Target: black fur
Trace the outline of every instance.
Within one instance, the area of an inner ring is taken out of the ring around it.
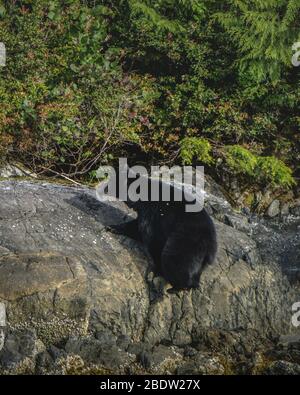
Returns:
[[[112,226],[111,230],[117,233],[121,233],[137,240],[142,241],[152,257],[154,262],[156,273],[162,276],[172,285],[174,290],[198,288],[201,274],[204,268],[213,262],[216,254],[217,247],[215,227],[208,213],[203,209],[199,212],[186,212],[185,207],[187,201],[172,201],[172,192],[171,194],[171,201],[167,202],[160,200],[156,202],[150,201],[126,202],[129,206],[135,209],[138,215],[137,219],[120,225]]]

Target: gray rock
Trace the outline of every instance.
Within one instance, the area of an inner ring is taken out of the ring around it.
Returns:
[[[127,365],[135,360],[133,356],[121,349],[117,346],[112,344],[107,344],[100,340],[96,339],[92,337],[83,337],[78,338],[73,338],[69,339],[65,347],[67,354],[79,355],[83,360],[89,362],[104,366],[110,369],[114,369],[122,367]]]
[[[177,347],[171,346],[166,346],[161,344],[156,347],[153,350],[150,361],[152,370],[155,372],[174,373],[176,368],[183,358],[182,353]]]
[[[43,341],[51,357],[51,347],[61,347],[67,341],[65,350],[68,355],[76,355],[89,363],[104,364],[115,371],[133,362],[142,353],[148,353],[144,359],[143,365],[157,371],[173,372],[186,358],[178,347],[185,347],[200,340],[202,331],[213,329],[230,332],[255,330],[267,338],[270,334],[291,333],[294,329],[291,325],[291,306],[297,299],[296,287],[292,287],[274,259],[264,260],[255,240],[236,228],[242,228],[233,221],[230,226],[215,220],[218,237],[218,251],[216,262],[203,272],[199,289],[171,294],[166,292],[168,285],[162,279],[149,274],[149,258],[140,244],[123,236],[117,236],[104,231],[107,225],[124,221],[132,214],[122,202],[101,203],[96,200],[94,191],[88,188],[60,186],[47,183],[35,183],[24,181],[1,181],[0,186],[0,301],[6,304],[7,324],[16,330],[27,329],[36,331],[37,338]],[[232,218],[232,208],[219,191],[215,199],[212,194],[208,204],[218,219]],[[239,336],[236,345],[244,353],[249,352]],[[239,221],[247,227],[246,220],[238,216]],[[49,357],[45,354],[43,358],[46,364]]]
[[[36,358],[36,373],[39,374],[44,374],[52,370],[54,366],[54,361],[51,355],[48,351],[44,351],[44,352],[39,353]]]
[[[103,345],[100,341],[94,338],[78,337],[73,337],[68,340],[65,347],[65,351],[69,354],[73,354],[81,356],[85,360],[91,362],[95,362],[99,360]]]
[[[120,349],[115,345],[104,344],[100,341],[94,338],[71,338],[67,343],[65,349],[68,354],[78,355],[85,361],[96,364],[104,366],[110,369],[116,369],[128,365],[136,359],[133,356]]]
[[[118,347],[124,350],[127,350],[131,342],[131,340],[129,336],[125,335],[120,335],[117,340],[116,343]]]
[[[137,360],[141,365],[142,367],[146,369],[150,369],[152,364],[152,358],[151,353],[150,353],[146,351],[141,351],[138,355]]]
[[[6,165],[0,168],[0,177],[3,178],[23,177],[28,177],[28,176],[36,178],[38,176],[37,175],[29,170],[24,168],[22,165],[16,164],[6,164]]]
[[[84,189],[14,181],[0,183],[1,209],[1,221],[0,226],[1,246],[5,249],[0,259],[0,299],[7,302],[7,317],[10,325],[35,328],[46,344],[52,344],[68,337],[72,334],[85,334],[89,331],[110,331],[117,335],[126,334],[140,340],[149,305],[146,283],[144,278],[148,262],[136,243],[128,239],[115,237],[104,231],[104,225],[113,222],[122,221],[125,213],[118,208],[99,203],[89,189]]]
[[[204,354],[198,353],[196,356],[185,362],[185,363],[178,367],[177,374],[182,375],[222,375],[225,373],[225,369],[219,358],[216,356],[212,356],[208,354]]]
[[[143,353],[150,353],[150,352],[152,349],[151,345],[148,344],[143,342],[132,342],[134,343],[130,343],[127,349],[127,352],[131,354],[137,355],[137,356]]]
[[[282,348],[290,350],[291,349],[298,349],[300,352],[300,333],[297,334],[285,335],[280,336],[278,344],[278,346],[281,346]]]
[[[270,375],[299,375],[300,373],[300,365],[296,363],[293,363],[285,361],[276,361],[272,363],[271,363],[269,367],[266,369],[265,374]]]
[[[248,221],[248,218],[242,215],[240,215],[234,214],[236,215],[225,214],[224,219],[224,223],[242,232],[247,232],[245,233],[251,232],[251,227]]]
[[[282,219],[278,218],[271,220],[260,219],[258,218],[252,223],[253,229],[252,234],[252,238],[255,239],[262,261],[266,264],[276,264],[288,278],[293,285],[299,284],[300,276],[300,234],[299,229],[300,219],[291,217],[286,219],[283,223]],[[292,304],[299,300],[296,296]]]
[[[197,350],[194,348],[190,346],[186,346],[184,349],[184,356],[187,357],[192,357],[196,355],[197,354]]]
[[[280,201],[276,199],[269,205],[269,206],[266,213],[268,217],[272,218],[280,214]]]
[[[171,345],[161,344],[151,347],[149,343],[139,342],[141,343],[131,343],[127,350],[128,353],[136,355],[136,359],[139,364],[145,369],[146,369],[152,373],[156,373],[175,374],[178,364],[181,364],[184,358],[184,357],[191,356],[186,354],[184,349]],[[194,350],[194,356],[197,352],[197,350]]]
[[[27,359],[34,359],[36,355],[40,352],[42,352],[45,348],[41,341],[37,339],[36,334],[34,330],[10,330],[6,335],[4,346],[0,353],[0,365],[1,369],[8,370],[15,368]]]
[[[290,211],[291,213],[296,216],[300,216],[300,205],[298,205],[293,207],[290,209]]]
[[[112,370],[116,372],[117,370],[118,369],[122,371],[132,364],[135,360],[136,358],[133,356],[120,349],[116,346],[112,347],[109,347],[103,348],[99,357],[99,359],[95,361],[95,362]]]
[[[100,344],[108,346],[115,346],[117,342],[117,341],[116,337],[112,335],[112,333],[107,331],[101,330],[102,331],[97,331],[95,335],[96,339],[98,340]]]
[[[284,202],[281,206],[281,211],[280,209],[281,215],[286,216],[289,214],[291,205],[290,203],[286,202],[285,204]]]
[[[56,361],[58,359],[66,357],[66,351],[53,345],[50,345],[50,346],[47,351],[53,360]]]

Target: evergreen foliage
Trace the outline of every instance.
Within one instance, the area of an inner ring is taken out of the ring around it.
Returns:
[[[213,160],[211,153],[212,148],[210,142],[203,138],[191,137],[187,137],[182,139],[180,143],[180,155],[182,159],[183,164],[188,165],[192,165],[195,158],[204,164],[212,164]]]
[[[233,176],[249,178],[253,184],[265,183],[286,188],[293,186],[293,175],[300,176],[300,144],[300,100],[299,67],[292,67],[293,43],[300,41],[299,31],[300,7],[299,0],[135,0],[80,0],[22,1],[0,0],[0,40],[6,44],[8,64],[0,69],[0,160],[16,159],[40,173],[53,174],[59,173],[74,178],[92,177],[99,164],[112,163],[119,155],[134,156],[147,164],[170,163],[205,164],[207,171],[217,172],[220,157]]]
[[[299,23],[300,3],[298,0],[231,0],[227,2],[230,11],[224,14],[220,12],[216,13],[216,18],[226,30],[230,36],[236,43],[241,57],[236,60],[242,73],[247,69],[253,78],[259,81],[268,77],[273,81],[278,81],[285,67],[291,68],[291,48],[292,44],[300,39]]]

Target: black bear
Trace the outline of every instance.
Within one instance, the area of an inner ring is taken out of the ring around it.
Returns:
[[[166,279],[173,287],[173,291],[185,289],[198,288],[201,274],[204,268],[213,262],[215,257],[217,248],[216,233],[214,225],[212,220],[204,208],[200,211],[192,212],[186,212],[186,204],[191,202],[184,199],[177,201],[174,198],[175,185],[167,184],[171,188],[170,200],[166,201],[162,200],[162,192],[164,181],[158,179],[160,193],[158,201],[151,201],[150,196],[153,185],[153,180],[147,178],[149,200],[145,201],[140,200],[134,201],[128,200],[125,203],[137,212],[137,219],[118,225],[113,225],[107,228],[112,232],[126,235],[134,239],[141,241],[152,257],[154,262],[156,274],[160,275]],[[116,195],[119,197],[117,188]],[[128,188],[132,181],[129,181]]]

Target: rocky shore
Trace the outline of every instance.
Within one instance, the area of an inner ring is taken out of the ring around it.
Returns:
[[[214,218],[218,235],[218,252],[216,262],[203,273],[199,289],[172,294],[166,292],[168,286],[162,278],[153,276],[150,260],[139,243],[125,237],[108,233],[104,228],[110,224],[122,222],[135,215],[120,202],[102,204],[97,200],[93,189],[58,185],[36,181],[6,180],[0,182],[0,302],[6,306],[6,321],[4,346],[0,352],[0,373],[57,374],[111,373],[246,374],[300,374],[300,328],[292,325],[292,305],[299,301],[300,245],[297,216],[288,216],[284,219],[266,220],[232,208],[217,184],[208,178],[206,208]]]

